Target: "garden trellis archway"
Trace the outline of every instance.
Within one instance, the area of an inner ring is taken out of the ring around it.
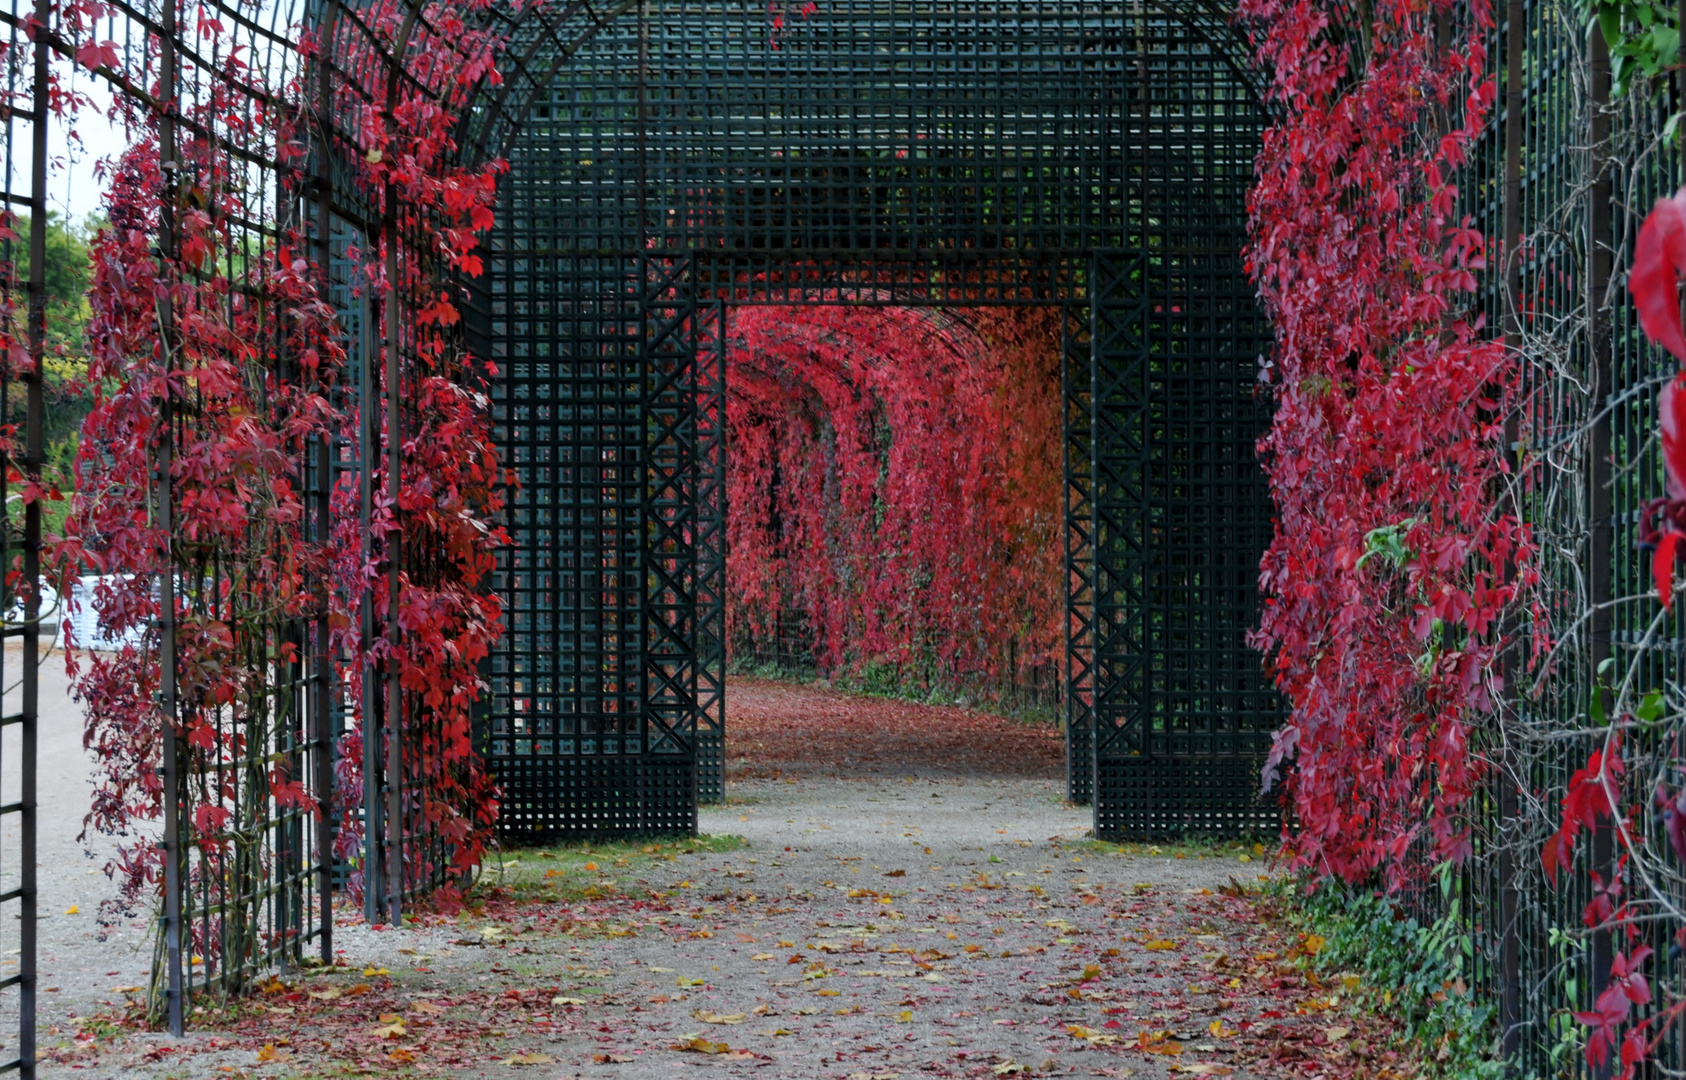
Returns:
[[[1241,263],[1247,194],[1266,116],[1227,10],[1201,2],[837,3],[780,13],[747,3],[417,4],[41,3],[9,13],[11,207],[30,212],[31,278],[12,282],[4,377],[26,420],[3,452],[27,485],[40,473],[49,116],[76,111],[70,72],[104,81],[142,150],[113,179],[122,226],[103,266],[145,275],[124,341],[163,421],[132,441],[126,508],[136,529],[133,629],[148,636],[127,689],[142,714],[169,716],[157,748],[138,743],[127,782],[156,796],[164,821],[162,949],[154,1002],[174,1030],[195,989],[237,988],[274,963],[332,951],[331,895],[349,869],[372,919],[397,919],[406,898],[454,880],[464,826],[428,801],[432,784],[476,784],[472,768],[446,752],[465,675],[394,659],[427,633],[385,615],[400,592],[465,604],[445,542],[407,501],[429,441],[448,402],[427,364],[488,393],[498,448],[515,473],[492,588],[508,628],[483,665],[491,695],[477,719],[479,746],[504,795],[501,827],[528,838],[688,830],[722,784],[722,350],[731,306],[744,304],[1055,305],[1065,311],[1069,791],[1107,836],[1266,827],[1276,815],[1257,798],[1257,766],[1282,712],[1243,636],[1255,620],[1258,557],[1270,539],[1269,500],[1253,449],[1269,413],[1255,363],[1269,343]],[[180,469],[213,419],[243,424],[260,405],[290,463],[273,536],[290,554],[278,576],[261,560],[241,569],[176,523],[218,481]],[[32,1073],[35,668],[24,661],[21,708],[0,727],[22,840],[17,878],[0,881],[0,904],[20,908],[20,1013],[19,1070]],[[29,616],[15,630],[34,657],[42,505],[32,497],[6,534]],[[245,666],[227,698],[205,690],[203,658],[226,653]],[[468,250],[503,157],[485,274]],[[246,350],[227,391],[207,379],[218,342]],[[486,384],[449,353],[461,345],[497,363]],[[106,276],[104,302],[119,309],[139,278]],[[449,144],[425,118],[458,117]],[[101,444],[99,469],[128,452]]]
[[[844,2],[771,16],[760,5],[677,2],[529,10],[510,25],[502,84],[481,94],[458,139],[467,154],[508,159],[487,275],[476,282],[470,340],[501,368],[494,404],[498,436],[522,482],[509,496],[512,541],[499,567],[511,630],[493,652],[486,752],[505,790],[503,829],[533,837],[693,828],[697,801],[722,797],[722,359],[729,308],[737,304],[1062,305],[1066,310],[1068,548],[1070,561],[1069,796],[1093,804],[1099,836],[1270,828],[1275,815],[1258,801],[1258,764],[1282,712],[1243,633],[1256,621],[1257,560],[1270,538],[1270,503],[1252,449],[1269,418],[1255,365],[1269,338],[1241,266],[1246,197],[1265,119],[1227,12],[1197,4],[905,4]]]

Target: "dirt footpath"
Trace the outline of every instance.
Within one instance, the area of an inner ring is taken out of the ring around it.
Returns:
[[[1292,961],[1299,942],[1262,919],[1235,884],[1256,884],[1262,863],[1229,847],[1206,854],[1128,853],[1087,841],[1089,810],[1065,805],[1046,757],[1025,756],[1027,775],[942,775],[926,761],[921,774],[843,779],[813,775],[732,782],[728,806],[704,810],[702,831],[745,842],[505,854],[502,880],[478,912],[394,930],[370,930],[347,913],[338,931],[341,964],[330,970],[282,976],[252,1001],[201,1013],[183,1041],[134,1030],[118,1003],[64,1018],[45,1077],[381,1076],[666,1078],[681,1075],[887,1080],[931,1076],[1387,1076],[1402,1067],[1378,1049],[1378,1022],[1347,1015],[1339,985],[1320,985]],[[787,708],[801,709],[803,695],[781,690]]]

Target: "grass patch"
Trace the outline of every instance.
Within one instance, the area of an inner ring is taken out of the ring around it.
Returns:
[[[1302,932],[1304,962],[1321,975],[1338,981],[1358,1004],[1398,1023],[1398,1045],[1417,1054],[1428,1075],[1462,1080],[1498,1080],[1506,1074],[1496,1054],[1496,1004],[1478,999],[1472,985],[1473,945],[1459,918],[1459,902],[1450,873],[1441,878],[1445,916],[1427,926],[1398,910],[1388,898],[1333,882],[1323,882],[1308,894],[1305,879],[1281,879],[1265,886],[1260,895],[1265,911]]]
[[[1198,859],[1220,858],[1243,864],[1256,864],[1263,870],[1275,842],[1252,837],[1222,839],[1197,835],[1190,835],[1181,838],[1147,842],[1114,842],[1090,839],[1066,842],[1061,845],[1066,849],[1101,855]]]
[[[719,854],[749,847],[746,839],[735,835],[704,835],[695,837],[632,839],[567,843],[489,853],[475,890],[480,893],[496,892],[516,900],[555,901],[589,900],[619,893],[623,883],[664,862],[673,862],[685,856]]]

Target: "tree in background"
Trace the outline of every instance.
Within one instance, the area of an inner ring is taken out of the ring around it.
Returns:
[[[43,369],[45,400],[43,434],[46,462],[45,479],[67,487],[79,441],[80,425],[92,407],[92,396],[86,381],[88,366],[84,334],[91,314],[86,294],[93,274],[88,243],[103,223],[93,215],[80,224],[68,223],[56,212],[48,211],[46,233],[47,349]],[[10,254],[16,281],[27,282],[31,272],[29,240],[32,223],[27,215],[12,220]],[[57,533],[69,503],[53,501],[43,505],[45,531]],[[23,394],[13,391],[6,402],[6,422],[22,427],[25,405]]]

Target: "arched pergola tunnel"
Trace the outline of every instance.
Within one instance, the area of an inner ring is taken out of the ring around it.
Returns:
[[[494,359],[501,374],[486,384],[452,351],[448,374],[488,395],[496,445],[515,472],[494,580],[507,631],[486,661],[475,737],[505,797],[502,825],[514,839],[694,830],[698,801],[721,794],[721,350],[734,308],[755,304],[1050,305],[1064,319],[1069,795],[1092,804],[1100,837],[1272,827],[1255,768],[1282,713],[1243,637],[1255,620],[1258,558],[1272,526],[1253,446],[1270,408],[1253,363],[1271,345],[1240,263],[1253,161],[1267,120],[1232,12],[1206,0],[1034,0],[993,6],[841,0],[790,10],[679,0],[453,5],[405,0],[76,4],[42,0],[6,9],[5,205],[31,227],[1,241],[0,400],[19,430],[0,434],[0,498],[28,490],[41,469],[50,129],[75,66],[116,98],[140,154],[119,178],[130,269],[157,268],[107,290],[134,292],[136,370],[174,375],[207,322],[252,350],[241,373],[256,395],[307,389],[342,423],[285,444],[297,512],[270,535],[299,552],[305,587],[231,630],[248,675],[238,704],[196,698],[178,663],[238,588],[269,600],[260,583],[200,559],[177,527],[184,505],[174,468],[204,399],[159,390],[124,496],[156,559],[133,558],[146,647],[123,685],[141,737],[100,757],[132,760],[127,780],[154,793],[162,827],[156,1009],[175,1031],[195,994],[236,989],[311,952],[333,960],[333,893],[358,887],[370,921],[396,919],[417,895],[454,885],[458,844],[425,798],[438,769],[438,714],[382,660],[405,641],[379,599],[442,575],[437,552],[412,547],[347,586],[321,553],[375,551],[405,433],[417,431],[420,354],[441,342]],[[1605,654],[1644,658],[1659,689],[1674,678],[1678,650],[1623,593],[1648,598],[1649,559],[1631,541],[1661,472],[1649,442],[1661,369],[1615,297],[1633,210],[1673,187],[1672,157],[1643,151],[1666,117],[1608,110],[1608,71],[1557,7],[1515,0],[1491,37],[1505,108],[1471,152],[1469,211],[1487,234],[1527,239],[1488,284],[1489,329],[1523,351],[1527,432],[1565,441],[1522,509],[1563,545],[1541,551],[1544,575],[1563,586],[1545,615],[1591,634],[1566,638],[1528,707],[1589,739],[1582,716]],[[1507,1056],[1549,1072],[1576,1034],[1558,1022],[1595,1004],[1611,941],[1566,954],[1591,886],[1545,883],[1530,850],[1574,764],[1555,743],[1478,809],[1460,924],[1477,966],[1472,984],[1501,1003]],[[18,692],[0,716],[0,826],[0,933],[0,1014],[20,1018],[0,1068],[35,1073],[38,649],[44,637],[42,504],[7,499],[8,634],[24,646],[0,682]],[[429,177],[507,157],[483,275],[434,240],[451,198],[409,207],[380,172],[382,142],[427,107],[453,118],[450,160],[423,167]],[[462,310],[450,324],[430,300],[443,292]],[[1604,160],[1606,135],[1632,160]]]
[[[1282,713],[1243,634],[1256,620],[1257,556],[1269,542],[1269,503],[1252,449],[1269,416],[1254,373],[1269,340],[1241,268],[1246,196],[1264,117],[1231,29],[1218,11],[1122,5],[1014,7],[839,5],[771,27],[760,7],[676,4],[633,7],[586,33],[551,29],[537,10],[511,29],[513,65],[470,124],[463,144],[510,161],[474,336],[505,373],[493,408],[521,480],[502,580],[511,600],[511,632],[493,656],[489,756],[508,793],[504,826],[536,837],[693,827],[696,800],[721,797],[721,433],[717,423],[725,318],[739,304],[1060,305],[1066,312],[1070,598],[1069,796],[1094,805],[1099,836],[1269,827],[1275,816],[1257,801],[1257,766]]]
[[[1270,344],[1241,264],[1248,191],[1265,116],[1228,13],[1202,3],[838,4],[778,16],[746,2],[452,8],[326,3],[251,12],[211,6],[190,30],[180,10],[119,6],[109,19],[43,5],[34,48],[15,31],[11,59],[45,112],[56,64],[94,65],[129,110],[137,144],[158,145],[156,203],[132,210],[185,297],[204,280],[239,279],[213,303],[269,343],[267,385],[316,387],[354,423],[298,446],[299,544],[378,533],[402,434],[417,430],[415,391],[435,287],[461,290],[457,342],[498,365],[487,391],[498,448],[515,473],[492,590],[504,600],[506,632],[484,664],[489,689],[475,737],[503,795],[501,829],[517,840],[695,831],[698,800],[720,798],[723,784],[723,346],[733,307],[752,304],[1049,305],[1064,313],[1069,791],[1106,837],[1265,830],[1277,816],[1257,795],[1257,768],[1282,711],[1244,637],[1256,620],[1257,558],[1270,539],[1270,502],[1253,455],[1270,403],[1257,389],[1256,359]],[[274,962],[332,948],[332,894],[352,871],[371,921],[396,918],[411,899],[451,880],[451,841],[424,801],[433,722],[378,647],[404,634],[382,615],[381,596],[437,571],[413,541],[340,617],[324,606],[240,628],[259,654],[265,715],[189,701],[175,683],[183,631],[169,615],[153,626],[163,715],[209,715],[229,756],[206,761],[163,724],[164,845],[160,1013],[174,1029],[193,992],[239,986]],[[419,100],[458,116],[454,152],[465,168],[506,157],[484,275],[457,273],[389,186],[370,185],[371,137]],[[280,306],[282,257],[307,251],[344,365],[336,382],[311,373]],[[45,220],[45,128],[13,113],[10,146],[34,155],[13,199]],[[225,591],[216,574],[158,573],[164,609],[215,617]],[[34,664],[24,664],[19,812],[33,836]],[[188,790],[238,829],[239,869],[206,850]],[[222,253],[184,270],[179,255],[202,211]],[[362,806],[348,825],[270,787],[277,775],[305,786],[323,807]],[[35,579],[41,527],[33,504],[12,542]],[[182,332],[169,303],[153,327],[166,371]],[[28,839],[13,902],[32,927],[34,888]],[[145,495],[165,534],[180,499],[166,481]],[[31,421],[13,458],[28,472],[40,463],[38,421]],[[198,414],[166,394],[159,412],[184,433]],[[19,1002],[33,1015],[34,955],[27,939]],[[458,79],[490,48],[502,78]],[[170,477],[171,439],[148,444],[158,476]],[[39,417],[40,376],[11,370]],[[23,336],[38,359],[44,339],[37,306]],[[349,756],[359,762],[355,792],[336,778]],[[187,565],[171,540],[163,566]]]

